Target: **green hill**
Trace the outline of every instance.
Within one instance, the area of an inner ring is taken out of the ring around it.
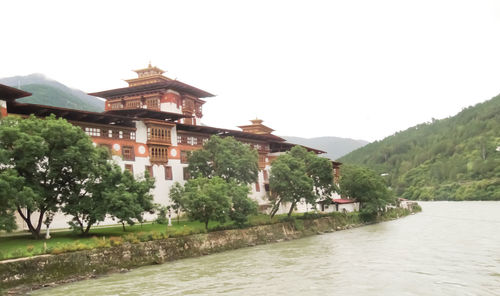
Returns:
[[[390,136],[380,141],[374,142],[354,151],[339,160],[345,163],[362,165],[374,169],[387,178],[387,181],[399,196],[411,199],[432,200],[500,200],[500,95],[487,101],[465,109],[453,117],[421,124]]]
[[[46,105],[58,107],[68,108],[88,111],[101,112],[104,110],[104,102],[97,98],[90,96],[79,90],[70,88],[56,81],[47,78],[41,74],[33,74],[25,76],[19,76],[0,79],[0,83],[10,86],[19,88],[25,91],[32,93],[32,96],[26,97],[18,100],[18,102]]]

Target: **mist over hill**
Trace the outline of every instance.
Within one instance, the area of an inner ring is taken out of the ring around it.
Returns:
[[[420,124],[376,142],[367,145],[339,159],[346,164],[353,164],[362,165],[373,169],[384,175],[388,183],[398,195],[411,199],[432,200],[500,200],[500,94],[492,99],[464,109],[455,116],[440,120]]]
[[[2,84],[20,89],[32,93],[32,96],[22,98],[16,101],[22,103],[28,103],[75,109],[87,111],[100,112],[104,111],[104,101],[88,95],[80,90],[70,88],[61,83],[50,79],[41,74],[32,74],[25,76],[19,76],[4,78],[0,79],[0,84]]]
[[[335,160],[352,151],[364,146],[369,143],[368,141],[351,139],[350,138],[330,137],[303,138],[299,137],[289,136],[280,136],[289,142],[302,145],[321,150],[328,152],[324,156],[329,158]]]

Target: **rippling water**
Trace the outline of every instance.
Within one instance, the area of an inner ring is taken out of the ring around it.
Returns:
[[[211,295],[215,294],[236,295],[500,295],[500,202],[435,202],[422,204],[424,212],[394,221],[292,241],[237,250],[198,258],[186,259],[159,265],[139,268],[129,272],[37,291],[32,295]]]

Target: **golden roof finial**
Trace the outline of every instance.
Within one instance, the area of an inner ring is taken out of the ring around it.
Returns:
[[[148,68],[152,68],[151,61],[150,59],[148,66]]]

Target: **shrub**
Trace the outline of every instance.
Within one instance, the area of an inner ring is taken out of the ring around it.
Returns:
[[[124,240],[122,237],[120,237],[112,236],[114,237],[110,237],[109,240],[111,246],[119,246],[123,244]]]
[[[124,241],[131,243],[139,243],[140,241],[136,235],[135,233],[129,233],[124,236],[123,237]]]
[[[304,219],[307,220],[312,219],[316,219],[328,216],[328,214],[321,213],[317,212],[307,212],[300,216],[296,218],[300,219]]]
[[[156,219],[155,222],[159,224],[167,224],[168,222],[167,216],[168,208],[169,207],[162,206],[158,208],[158,214]]]
[[[107,239],[103,236],[102,238],[94,237],[96,236],[92,237],[92,246],[94,246],[96,248],[103,248],[110,247],[110,243],[109,240],[105,240]]]

